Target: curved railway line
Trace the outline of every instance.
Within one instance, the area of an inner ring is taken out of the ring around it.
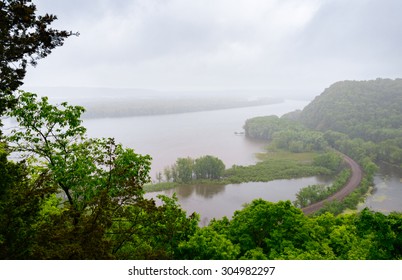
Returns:
[[[312,213],[317,211],[324,206],[325,203],[335,200],[342,200],[356,188],[357,188],[361,181],[363,176],[362,170],[358,163],[357,163],[352,159],[346,155],[342,154],[344,160],[349,166],[351,168],[352,174],[347,183],[344,187],[337,192],[327,198],[323,200],[310,205],[301,209],[304,213],[304,214],[308,215]]]

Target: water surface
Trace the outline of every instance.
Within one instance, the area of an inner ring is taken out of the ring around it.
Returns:
[[[297,109],[301,109],[308,104],[308,101],[300,101],[288,100],[282,103],[262,106],[188,113],[165,115],[141,116],[118,118],[86,119],[84,124],[90,137],[113,137],[125,146],[133,148],[138,153],[151,155],[153,159],[151,175],[155,178],[156,172],[163,171],[164,167],[171,165],[180,157],[197,157],[205,155],[212,155],[222,159],[226,166],[230,168],[233,164],[242,165],[250,165],[256,162],[255,153],[261,152],[266,143],[259,141],[253,141],[241,135],[236,135],[235,132],[243,131],[243,125],[248,118],[266,115],[281,115]]]
[[[331,182],[323,177],[312,177],[284,180],[276,180],[268,182],[253,182],[238,184],[218,185],[205,185],[183,186],[177,187],[173,189],[158,192],[148,193],[144,196],[148,198],[152,198],[156,199],[157,195],[161,194],[172,196],[175,192],[181,205],[188,215],[194,212],[200,213],[201,218],[201,225],[206,225],[213,218],[221,218],[224,216],[231,218],[234,212],[241,209],[245,203],[249,203],[255,199],[261,198],[268,201],[275,202],[282,200],[289,200],[294,201],[296,198],[296,193],[302,188],[314,184],[327,184]]]
[[[397,167],[385,164],[381,164],[379,172],[374,179],[374,189],[372,194],[368,196],[364,203],[359,205],[359,210],[367,207],[372,210],[387,213],[394,211],[402,212],[402,169]]]

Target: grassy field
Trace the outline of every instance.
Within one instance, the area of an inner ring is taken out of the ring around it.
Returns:
[[[304,164],[308,164],[313,162],[314,157],[318,154],[317,152],[313,152],[295,153],[283,150],[274,149],[270,148],[267,148],[267,152],[263,153],[256,154],[257,158],[261,161],[270,160],[287,160],[296,162]]]
[[[263,182],[281,179],[287,179],[319,175],[326,175],[330,173],[328,169],[318,166],[313,165],[313,159],[318,153],[294,153],[283,151],[267,151],[269,152],[257,156],[260,161],[257,164],[249,166],[234,166],[226,171],[225,179],[231,183],[238,183],[254,181],[257,182]]]

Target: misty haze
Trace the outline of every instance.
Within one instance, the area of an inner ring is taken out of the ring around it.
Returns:
[[[0,0],[0,259],[161,260],[402,260],[402,50],[402,1],[290,0],[209,0],[201,1],[167,0],[88,1]],[[228,267],[224,275],[249,276],[251,267]],[[274,268],[261,265],[258,275],[273,275]],[[147,273],[134,267],[127,270],[129,276]]]

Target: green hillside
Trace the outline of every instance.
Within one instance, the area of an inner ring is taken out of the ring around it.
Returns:
[[[310,128],[323,131],[331,130],[344,133],[348,135],[352,138],[359,138],[377,143],[386,140],[402,137],[402,79],[390,80],[392,79],[377,79],[369,81],[349,81],[337,82],[328,88],[319,96],[314,99],[299,115],[301,122]]]

